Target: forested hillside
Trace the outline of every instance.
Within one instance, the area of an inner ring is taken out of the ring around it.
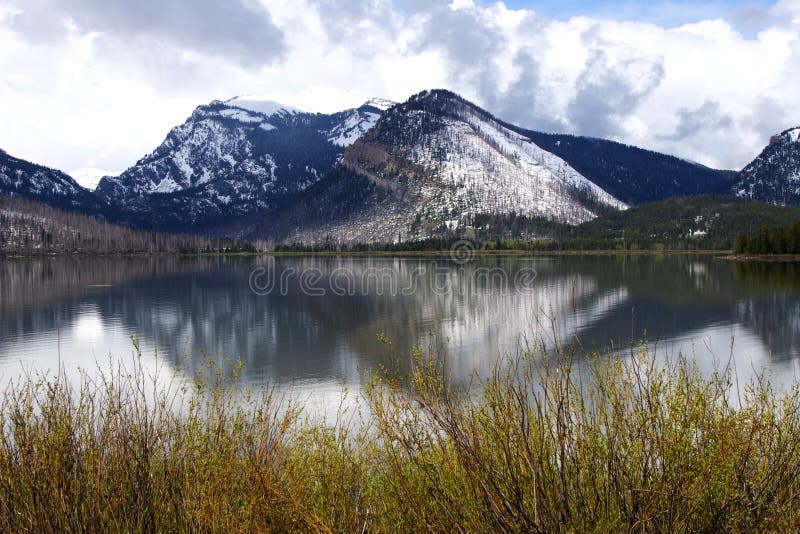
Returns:
[[[737,233],[751,234],[763,227],[786,225],[800,221],[800,208],[770,205],[729,196],[707,195],[702,196],[678,198],[645,204],[622,212],[611,213],[570,230],[563,240],[581,248],[616,248],[635,249],[639,248],[692,249],[733,249]]]
[[[89,216],[64,211],[18,197],[0,196],[0,255],[29,255],[71,253],[113,254],[118,253],[191,253],[225,251],[231,252],[256,250],[253,244],[210,239],[188,235],[174,235],[140,231],[108,223]]]
[[[800,255],[800,221],[791,225],[771,228],[761,227],[757,233],[740,233],[737,237],[735,251],[736,255]]]
[[[283,244],[277,248],[283,251],[378,251],[446,250],[465,238],[482,250],[576,251],[609,250],[629,251],[650,250],[732,250],[737,243],[737,235],[749,237],[746,254],[800,253],[781,244],[796,241],[788,226],[792,224],[795,232],[800,231],[800,208],[771,205],[723,195],[709,195],[673,199],[645,204],[628,210],[610,213],[578,226],[571,226],[544,220],[515,215],[500,216],[480,214],[470,219],[470,226],[443,234],[434,239],[389,243],[365,243],[344,245],[331,240],[311,246],[298,243]]]

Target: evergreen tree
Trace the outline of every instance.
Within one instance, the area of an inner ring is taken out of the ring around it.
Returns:
[[[748,251],[748,237],[743,233],[739,233],[736,238],[735,253],[737,255],[745,255]]]

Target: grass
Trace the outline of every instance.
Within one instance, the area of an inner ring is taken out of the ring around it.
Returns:
[[[0,528],[5,531],[208,531],[391,532],[762,531],[782,532],[800,529],[800,395],[797,390],[778,392],[763,377],[741,386],[726,369],[706,378],[684,357],[661,364],[644,346],[626,357],[589,355],[588,371],[573,372],[576,353],[562,348],[545,357],[540,347],[505,359],[477,388],[463,392],[448,385],[435,354],[415,350],[411,372],[402,377],[386,372],[374,375],[364,392],[371,413],[366,424],[357,424],[358,415],[342,409],[335,424],[302,417],[302,409],[269,391],[247,392],[212,368],[202,380],[164,380],[146,374],[140,366],[85,377],[73,386],[62,376],[28,377],[6,389],[0,413]]]

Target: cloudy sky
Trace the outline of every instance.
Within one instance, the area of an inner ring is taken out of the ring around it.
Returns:
[[[14,155],[68,171],[88,166],[119,172],[156,147],[171,127],[182,122],[198,104],[243,94],[261,95],[313,111],[331,111],[358,104],[370,95],[401,101],[424,88],[450,88],[502,118],[533,129],[604,137],[673,154],[715,167],[740,168],[759,153],[771,135],[800,123],[800,0],[762,1],[743,0],[644,2],[589,0],[508,0],[496,3],[479,0],[15,0],[0,1],[0,148]]]

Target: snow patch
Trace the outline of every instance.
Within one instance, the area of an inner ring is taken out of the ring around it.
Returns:
[[[159,193],[171,193],[177,191],[181,189],[180,185],[176,183],[173,179],[168,177],[161,180],[152,190],[152,192]]]
[[[187,153],[186,147],[182,147],[181,151],[176,153],[173,157],[173,161],[187,181],[190,181],[195,172],[189,163],[191,155]],[[176,182],[176,190],[180,188]]]
[[[354,111],[340,124],[327,132],[327,138],[333,144],[342,147],[348,147],[364,135],[368,131],[375,126],[381,116],[376,113]]]
[[[380,110],[385,111],[396,105],[396,103],[387,99],[379,98],[372,98],[367,101],[360,107],[368,106],[376,108]]]
[[[800,142],[800,128],[796,128],[787,132],[786,133],[790,142]]]
[[[267,116],[271,116],[281,111],[292,114],[295,114],[301,111],[291,106],[268,100],[262,100],[251,97],[236,97],[225,102],[227,105],[262,114]]]
[[[617,209],[625,209],[629,207],[615,198],[586,178],[573,168],[564,160],[553,154],[544,150],[528,139],[493,121],[484,120],[471,114],[464,119],[480,136],[488,138],[489,142],[494,145],[497,150],[507,158],[515,162],[517,166],[534,175],[540,174],[544,171],[557,181],[580,190],[589,192],[597,199],[604,203]]]
[[[259,123],[264,120],[260,117],[251,115],[247,110],[232,108],[220,111],[220,115],[229,118],[236,120],[240,122],[249,123]]]

